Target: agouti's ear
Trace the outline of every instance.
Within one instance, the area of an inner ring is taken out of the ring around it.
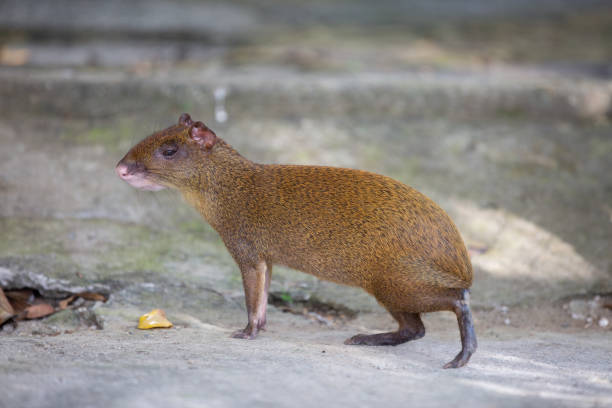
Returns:
[[[191,125],[189,132],[190,137],[196,142],[202,146],[208,149],[212,148],[216,142],[217,138],[214,132],[208,128],[202,122],[198,121]]]
[[[179,125],[190,126],[193,124],[193,121],[188,113],[183,113],[179,118],[178,123]]]

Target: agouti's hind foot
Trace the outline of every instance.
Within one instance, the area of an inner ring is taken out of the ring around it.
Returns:
[[[477,342],[474,330],[472,318],[468,303],[468,298],[467,291],[464,291],[461,299],[457,300],[454,305],[454,310],[457,316],[462,346],[462,349],[452,361],[444,365],[444,368],[458,368],[467,364],[470,358],[477,348]]]
[[[395,346],[409,341],[418,339],[424,336],[424,331],[415,333],[406,331],[401,331],[381,333],[371,335],[361,334],[356,335],[346,340],[343,344],[352,345],[359,345],[382,346],[388,345]]]
[[[400,327],[398,331],[375,334],[371,335],[359,334],[348,339],[343,343],[349,345],[367,345],[376,346],[391,345],[395,346],[409,341],[422,338],[425,334],[425,328],[418,313],[395,312],[391,311],[392,316],[398,321]]]
[[[470,358],[473,353],[472,351],[467,351],[464,349],[450,362],[444,365],[443,368],[447,369],[450,368],[458,368],[463,366],[467,364]]]

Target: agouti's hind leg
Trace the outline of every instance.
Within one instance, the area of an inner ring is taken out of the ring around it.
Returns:
[[[461,337],[462,349],[452,361],[443,366],[446,368],[458,368],[464,366],[469,360],[471,356],[476,350],[477,346],[477,342],[473,326],[472,316],[467,301],[467,291],[464,291],[461,299],[457,300],[453,303],[454,311],[457,317]]]
[[[380,333],[371,335],[361,334],[356,335],[346,340],[343,344],[352,345],[369,345],[374,346],[391,345],[395,346],[411,340],[415,340],[423,337],[425,333],[425,328],[418,313],[394,312],[390,312],[394,318],[399,322],[399,330],[392,332]]]

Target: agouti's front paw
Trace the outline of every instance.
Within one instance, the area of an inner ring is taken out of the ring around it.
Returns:
[[[243,339],[247,339],[251,340],[256,338],[257,334],[257,330],[253,330],[248,326],[244,329],[238,330],[232,333],[230,337],[234,338]]]

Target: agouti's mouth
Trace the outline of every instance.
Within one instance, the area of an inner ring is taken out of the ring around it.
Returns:
[[[144,190],[153,191],[158,191],[164,189],[166,187],[153,182],[147,179],[144,174],[140,171],[134,166],[127,165],[121,161],[116,167],[116,172],[121,179],[125,181],[133,187]]]

